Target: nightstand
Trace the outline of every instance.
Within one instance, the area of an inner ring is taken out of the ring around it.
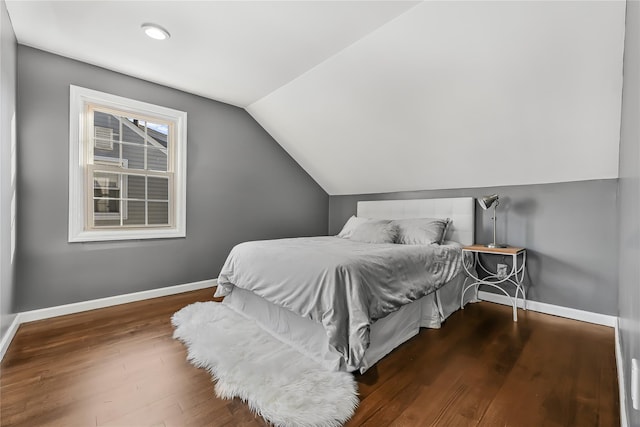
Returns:
[[[523,310],[526,310],[526,296],[523,282],[526,264],[526,249],[517,247],[494,248],[490,248],[483,245],[476,244],[469,246],[463,247],[463,253],[468,252],[473,254],[473,264],[470,268],[463,262],[464,269],[468,276],[465,280],[463,291],[461,297],[461,307],[464,308],[463,304],[464,296],[468,289],[475,287],[476,300],[479,286],[484,285],[490,286],[499,290],[507,296],[511,301],[513,308],[513,321],[517,323],[517,317],[518,295],[521,295]],[[505,257],[511,257],[511,269],[500,273],[499,272],[491,271],[483,265],[480,258],[480,254],[498,255]],[[479,277],[476,268],[478,267],[488,275],[482,278]],[[515,292],[514,296],[510,295],[506,288],[515,287]],[[470,279],[474,282],[466,286],[466,279]]]

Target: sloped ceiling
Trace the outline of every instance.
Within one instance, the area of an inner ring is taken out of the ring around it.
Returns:
[[[18,1],[6,2],[19,43],[34,47],[241,107],[245,107],[277,89],[417,4],[417,2],[373,1],[300,2],[296,1]],[[147,38],[140,29],[141,24],[148,22],[159,24],[170,32],[171,38],[161,42]]]
[[[617,177],[625,1],[441,2],[367,1],[197,1],[126,2],[64,1],[33,2],[6,1],[18,42],[245,108],[329,194],[343,194],[573,181]],[[169,41],[159,42],[145,38],[139,29],[142,22],[156,22],[173,34]]]

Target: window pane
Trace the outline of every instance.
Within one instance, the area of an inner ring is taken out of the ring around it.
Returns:
[[[98,111],[94,111],[93,122],[93,136],[94,156],[97,157],[119,158],[119,149],[117,144],[120,138],[119,131],[119,123],[118,118],[110,114]]]
[[[140,145],[144,145],[144,121],[140,121],[132,118],[121,117],[123,124],[122,128],[123,130],[123,142]]]
[[[148,148],[147,160],[148,170],[163,171],[167,171],[167,158],[166,149],[161,149],[153,147]]]
[[[125,198],[136,199],[145,199],[145,177],[136,175],[124,175],[123,177],[127,184],[125,191]]]
[[[107,198],[120,198],[119,174],[100,172],[95,172],[93,181],[94,185],[94,197]]]
[[[124,225],[138,225],[145,226],[145,201],[124,201],[127,207],[127,218],[123,222]]]
[[[108,133],[110,128],[114,140],[119,140],[119,130],[120,126],[118,118],[110,114],[98,111],[94,111],[94,121],[93,119],[94,128],[103,128],[94,132],[95,136],[104,135]]]
[[[119,157],[118,144],[114,144],[114,150],[106,150],[94,149],[94,163],[100,163],[118,166],[119,164]]]
[[[148,220],[149,224],[156,225],[169,225],[168,202],[148,202]]]
[[[168,178],[148,177],[148,199],[153,200],[161,200],[168,201],[168,193],[169,187]]]
[[[145,149],[143,146],[123,145],[123,159],[126,161],[124,167],[131,169],[144,169],[144,153]]]
[[[116,199],[99,199],[95,198],[94,201],[94,218],[117,218],[119,223],[119,216],[120,201]]]
[[[163,171],[167,171],[167,161],[168,133],[168,125],[164,124],[148,122],[147,125],[148,145],[147,160],[147,170]]]
[[[153,137],[153,138],[162,143],[164,140],[164,144],[165,148],[168,134],[168,125],[166,124],[147,122],[148,132],[149,136]]]
[[[119,166],[120,162],[119,156],[120,154],[120,143],[114,143],[112,149],[108,150],[100,149],[94,146],[94,163],[99,164],[107,164],[113,166]]]

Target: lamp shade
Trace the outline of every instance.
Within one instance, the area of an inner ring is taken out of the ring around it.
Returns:
[[[492,195],[484,196],[478,199],[478,202],[483,209],[485,210],[491,207],[494,203],[498,201],[499,197],[496,193]]]

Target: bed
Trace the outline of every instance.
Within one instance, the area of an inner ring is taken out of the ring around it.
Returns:
[[[474,224],[474,198],[447,198],[414,200],[368,201],[358,202],[356,217],[349,220],[339,235],[318,237],[247,242],[233,248],[219,275],[216,296],[224,296],[223,303],[237,312],[256,321],[262,328],[328,369],[364,372],[396,347],[418,333],[421,327],[439,328],[447,317],[460,308],[460,297],[464,279],[462,245],[473,244]],[[389,224],[396,233],[398,224],[412,224],[417,218],[446,219],[438,242],[427,245],[397,244],[384,240],[359,240],[347,230],[350,223],[376,224],[377,230]]]

